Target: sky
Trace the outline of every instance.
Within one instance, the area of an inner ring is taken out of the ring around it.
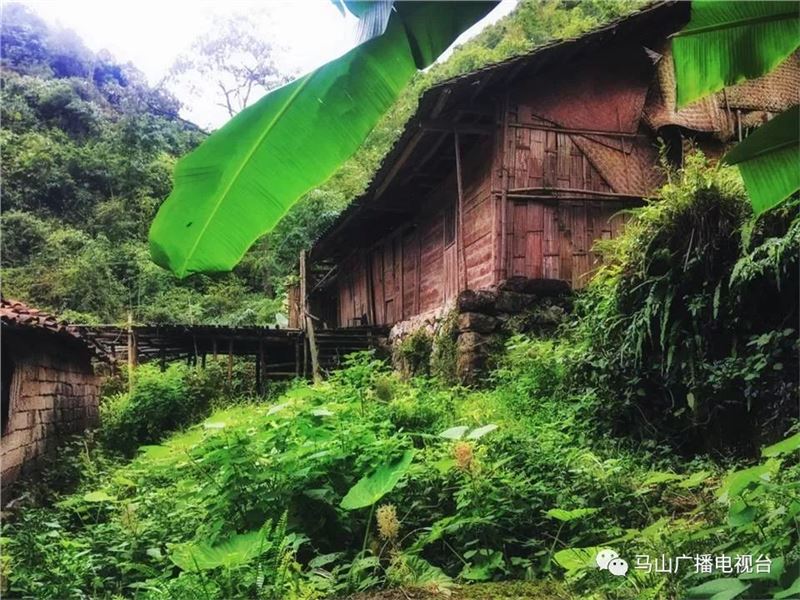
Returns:
[[[22,0],[49,23],[74,30],[92,51],[108,50],[120,61],[131,62],[146,75],[152,85],[167,77],[170,68],[180,54],[188,51],[197,36],[210,30],[218,19],[237,14],[244,14],[254,21],[270,42],[287,49],[281,63],[290,71],[307,72],[349,50],[355,43],[356,22],[352,16],[343,16],[329,0],[139,0],[135,2],[120,0]],[[209,90],[208,94],[197,96],[177,91],[178,98],[184,103],[183,116],[204,127],[214,128],[219,126],[229,117]],[[489,15],[462,35],[453,45],[461,43],[512,10],[517,0],[503,0]]]

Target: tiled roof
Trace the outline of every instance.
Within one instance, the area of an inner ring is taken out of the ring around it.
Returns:
[[[0,321],[3,325],[18,328],[29,328],[43,331],[54,335],[71,338],[81,343],[97,357],[105,360],[109,359],[106,352],[89,337],[85,328],[69,324],[53,315],[28,306],[21,302],[4,298],[0,298]]]

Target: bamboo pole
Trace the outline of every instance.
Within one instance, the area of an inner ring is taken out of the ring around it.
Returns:
[[[463,186],[459,136],[458,131],[454,131],[454,145],[458,200],[458,227],[457,246],[459,263],[461,267],[463,278],[463,285],[462,289],[467,289],[468,287],[466,262],[464,244],[463,213],[464,202],[463,197]]]

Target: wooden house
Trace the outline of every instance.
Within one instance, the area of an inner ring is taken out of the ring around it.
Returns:
[[[303,277],[305,292],[291,291],[290,324],[300,326],[303,307],[321,327],[388,326],[441,311],[452,304],[460,291],[491,288],[512,277],[559,280],[575,288],[584,286],[601,259],[593,250],[594,241],[616,237],[625,225],[625,209],[636,206],[662,182],[659,148],[673,163],[679,163],[688,142],[714,156],[772,115],[795,103],[800,83],[800,63],[796,54],[769,76],[727,89],[680,110],[676,109],[669,36],[682,28],[689,18],[689,2],[660,3],[577,39],[563,41],[447,81],[428,89],[420,99],[418,108],[364,194],[352,203],[309,251],[310,277]]]

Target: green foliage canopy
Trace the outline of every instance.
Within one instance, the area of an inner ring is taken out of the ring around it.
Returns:
[[[228,271],[234,267],[257,238],[273,228],[278,221],[301,196],[330,176],[357,149],[417,70],[430,64],[458,35],[485,14],[495,4],[490,2],[424,2],[399,5],[389,21],[386,32],[322,67],[269,94],[234,117],[176,166],[174,191],[161,207],[149,233],[153,260],[181,277],[198,272]]]

